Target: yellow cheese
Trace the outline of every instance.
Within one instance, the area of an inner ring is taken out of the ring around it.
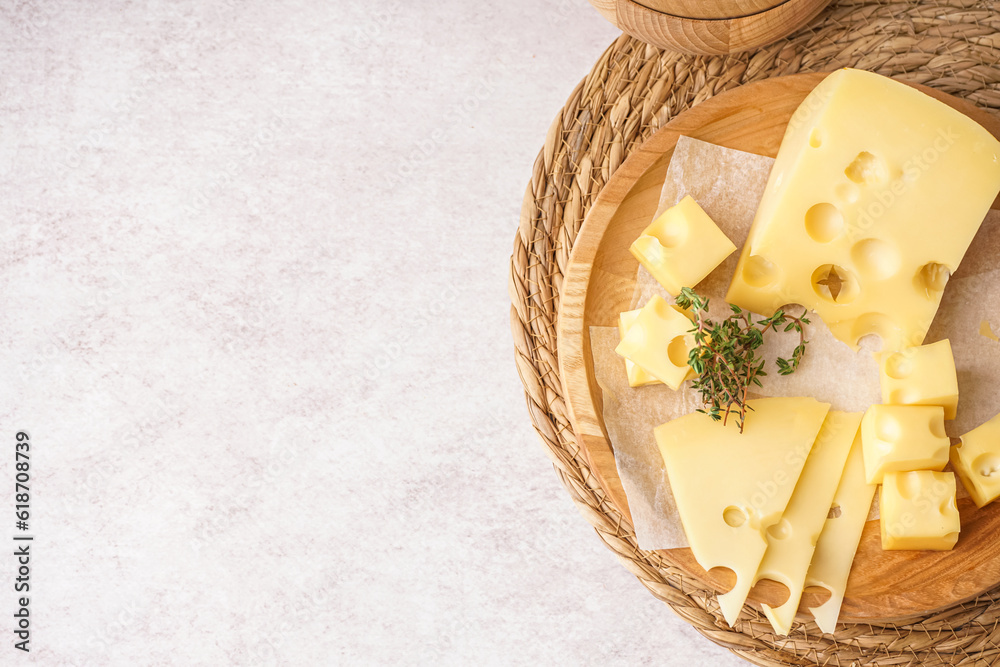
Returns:
[[[1000,414],[959,438],[962,442],[951,449],[951,463],[969,493],[979,508],[1000,497]]]
[[[787,635],[794,620],[816,544],[827,518],[851,448],[859,431],[862,414],[830,411],[825,420],[781,520],[767,530],[767,548],[754,580],[768,579],[784,584],[789,591],[789,597],[784,604],[773,608],[766,604],[761,605],[776,634]]]
[[[746,599],[767,546],[766,531],[780,520],[830,406],[810,398],[769,398],[748,401],[753,411],[748,412],[741,434],[734,418],[725,425],[702,413],[692,413],[657,427],[655,433],[681,520],[695,559],[703,568],[726,567],[736,573],[737,581],[731,590],[717,598],[725,619],[730,625],[734,624]]]
[[[631,246],[630,251],[670,294],[677,297],[682,287],[694,287],[737,249],[692,197],[686,195],[679,203],[664,212],[651,223]]]
[[[654,384],[660,384],[660,381],[630,360],[625,358],[625,363],[628,382],[630,387],[639,387]],[[641,311],[640,309],[629,311],[624,311],[619,314],[619,328],[620,338],[624,339],[627,331],[635,321]]]
[[[811,611],[820,629],[826,633],[834,633],[852,566],[877,486],[866,482],[860,431],[853,444],[825,524],[819,537],[805,582],[806,587],[819,586],[830,592],[830,598]]]
[[[880,520],[882,547],[886,550],[951,550],[957,542],[960,530],[960,519],[956,504],[956,484],[954,474],[950,472],[920,471],[887,473],[884,477],[880,494]]]
[[[646,371],[649,375],[676,390],[694,372],[687,363],[690,351],[695,345],[691,330],[694,324],[681,310],[670,305],[660,296],[654,295],[640,311],[617,347],[616,352]]]
[[[767,316],[786,303],[798,303],[816,311],[838,339],[856,348],[860,337],[879,334],[885,351],[921,344],[937,309],[948,277],[954,272],[1000,188],[1000,143],[985,129],[961,113],[911,87],[873,73],[845,68],[831,74],[808,95],[789,122],[764,194],[727,295],[728,302]]]
[[[898,405],[934,405],[944,407],[944,419],[950,420],[956,417],[958,398],[958,387],[956,369],[950,341],[946,339],[927,345],[906,348],[897,352],[889,352],[879,355],[882,403]]]
[[[872,405],[864,416],[861,429],[867,481],[874,484],[881,483],[884,474],[889,472],[923,470],[941,470],[947,465],[950,442],[944,430],[944,409],[939,406],[914,406]]]

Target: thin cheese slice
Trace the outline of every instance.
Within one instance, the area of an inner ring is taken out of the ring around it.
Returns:
[[[736,573],[737,581],[730,591],[717,597],[727,623],[735,625],[767,546],[766,531],[780,520],[830,406],[810,398],[769,398],[751,400],[742,435],[734,418],[723,424],[702,413],[692,413],[657,427],[655,433],[682,523],[694,556],[703,568],[725,567]]]
[[[831,74],[808,95],[790,120],[727,296],[729,302],[766,316],[790,302],[815,310],[836,337],[857,349],[858,340],[869,333],[881,336],[885,351],[921,344],[938,307],[946,281],[957,268],[1000,188],[1000,144],[988,131],[962,113],[909,86],[875,73],[845,68]]]
[[[802,594],[806,577],[816,544],[826,521],[852,445],[858,433],[863,414],[831,411],[825,420],[793,493],[792,497],[780,521],[767,530],[768,547],[754,580],[769,579],[783,584],[790,590],[786,603],[774,608],[762,603],[763,610],[778,635],[787,635],[791,628]]]
[[[862,443],[859,432],[852,446],[827,519],[819,538],[805,581],[806,587],[819,586],[830,592],[830,598],[820,605],[811,609],[818,626],[825,633],[833,633],[839,616],[851,569],[877,486],[866,482]]]

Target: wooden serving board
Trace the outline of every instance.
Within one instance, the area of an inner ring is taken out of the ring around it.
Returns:
[[[787,122],[799,103],[827,74],[817,73],[777,78],[743,86],[707,100],[675,118],[635,150],[609,180],[592,207],[578,235],[562,287],[558,324],[558,353],[566,400],[576,436],[609,499],[626,516],[631,518],[602,419],[601,391],[595,382],[589,338],[589,326],[617,326],[618,313],[629,308],[639,266],[627,248],[653,218],[672,152],[679,136],[685,135],[715,144],[772,157],[777,153]],[[959,501],[963,532],[955,550],[948,552],[882,551],[878,521],[868,521],[857,553],[841,614],[842,622],[902,621],[969,600],[1000,583],[1000,503],[977,509],[969,499]],[[705,572],[686,548],[659,552],[691,577],[720,592],[730,589],[735,577],[725,568]],[[972,104],[929,88],[916,87],[966,114],[1000,138],[1000,120]],[[749,603],[781,604],[788,595],[785,587],[765,580],[752,590]],[[819,589],[806,591],[800,609],[817,606],[827,594]],[[802,621],[811,618],[807,612],[799,611]]]

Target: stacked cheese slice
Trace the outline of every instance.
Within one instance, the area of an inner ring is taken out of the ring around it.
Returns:
[[[810,398],[752,399],[742,435],[734,422],[719,422],[702,413],[689,414],[658,427],[655,433],[681,519],[695,558],[703,568],[726,567],[737,575],[734,587],[717,598],[725,619],[734,625],[751,588],[760,579],[774,579],[787,586],[791,594],[784,606],[764,609],[777,632],[787,635],[805,585],[822,585],[833,595],[823,610],[824,625],[832,630],[875,487],[866,484],[857,436],[861,415],[829,411],[829,405]],[[839,510],[831,515],[831,506],[840,498]],[[823,541],[822,533],[829,531],[836,536]]]

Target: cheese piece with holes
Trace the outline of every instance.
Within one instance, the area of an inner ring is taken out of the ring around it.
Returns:
[[[880,335],[885,351],[921,344],[939,305],[944,285],[958,266],[1000,188],[1000,144],[987,130],[956,110],[907,85],[870,72],[844,68],[829,75],[804,100],[789,123],[727,295],[727,301],[766,316],[787,303],[797,303],[816,311],[836,337],[856,349],[859,339],[868,334]]]
[[[950,459],[954,469],[978,507],[982,507],[1000,497],[1000,414],[962,436],[958,445],[952,447]]]
[[[785,604],[773,608],[766,604],[762,604],[763,611],[777,634],[785,636],[789,633],[805,586],[805,581],[817,542],[826,521],[851,448],[858,433],[863,414],[832,411],[827,415],[780,521],[767,530],[767,548],[754,580],[769,579],[783,584],[790,592]]]
[[[630,387],[639,387],[654,384],[660,384],[661,382],[629,359],[625,359],[626,372],[628,381]],[[624,339],[627,331],[635,321],[642,309],[637,309],[630,311],[624,311],[619,314],[619,327],[620,339]]]
[[[908,348],[895,352],[889,352],[879,355],[880,377],[883,403],[897,405],[935,405],[944,407],[944,420],[955,419],[958,402],[958,386],[956,369],[950,341],[946,339],[931,344]]]
[[[853,562],[871,506],[877,486],[866,482],[860,430],[853,443],[829,513],[819,537],[805,581],[805,587],[819,586],[827,590],[831,595],[824,603],[810,609],[821,631],[828,633],[834,633],[839,616]]]
[[[692,197],[686,195],[679,203],[668,209],[654,220],[631,245],[630,250],[633,255],[668,292],[676,297],[683,287],[694,287],[737,249],[732,242]]]
[[[880,523],[882,546],[884,550],[951,550],[957,542],[960,531],[960,519],[956,503],[956,485],[954,473],[949,472],[920,471],[886,473],[880,492]]]
[[[748,401],[750,408],[741,434],[734,418],[723,424],[702,413],[692,413],[657,427],[655,433],[681,520],[695,559],[706,570],[716,567],[727,567],[736,574],[736,583],[731,590],[717,598],[725,619],[731,626],[736,622],[767,546],[766,531],[780,520],[829,408],[828,404],[809,398],[768,398]]]
[[[867,481],[874,484],[881,483],[884,473],[900,471],[931,470],[940,471],[947,465],[950,443],[944,428],[944,409],[939,406],[900,406],[883,404],[871,406],[865,413],[861,429]]]
[[[690,332],[693,326],[692,321],[681,310],[670,305],[660,295],[654,295],[640,311],[616,348],[616,353],[637,365],[654,378],[677,390],[686,378],[692,377],[693,371],[687,363],[690,351],[695,345],[693,336]]]

